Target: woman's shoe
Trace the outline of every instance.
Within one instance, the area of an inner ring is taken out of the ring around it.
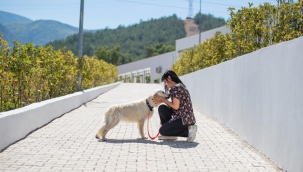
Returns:
[[[160,134],[159,133],[158,140],[177,140],[178,137],[176,136],[164,136]]]
[[[188,128],[189,131],[187,139],[188,142],[194,142],[192,141],[196,138],[197,126],[198,125],[190,125]]]

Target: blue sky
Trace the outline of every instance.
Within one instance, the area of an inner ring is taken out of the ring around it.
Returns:
[[[115,28],[119,25],[128,26],[137,23],[141,20],[146,21],[152,18],[158,18],[175,14],[181,19],[185,19],[189,14],[189,0],[84,0],[84,29],[103,29],[106,27]],[[32,20],[46,19],[59,21],[76,27],[79,27],[80,0],[11,0],[0,0],[0,11],[8,12],[20,15],[28,18]],[[243,7],[248,7],[248,2],[253,2],[255,7],[266,2],[276,5],[277,4],[276,0],[249,0],[251,1],[243,0],[222,0],[218,1],[210,0],[201,0],[201,12],[206,14],[210,13],[217,17],[221,17],[225,19],[229,19],[229,13],[227,10],[228,7],[234,7],[237,9]],[[200,0],[192,0],[192,11],[194,15],[200,11]]]

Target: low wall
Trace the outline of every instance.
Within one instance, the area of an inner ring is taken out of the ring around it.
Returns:
[[[101,94],[119,85],[121,83],[116,83],[108,85],[102,86],[78,92],[64,96],[32,104],[28,106],[14,110],[9,111],[0,113],[0,152],[8,146],[25,137],[31,132],[43,126],[51,121],[56,118],[74,109],[91,100],[95,98]]]
[[[217,65],[181,77],[181,79],[188,88],[191,94],[194,106],[205,114],[214,118],[220,121],[261,152],[274,162],[289,172],[299,172],[303,171],[303,47],[303,36],[301,38],[271,46]]]

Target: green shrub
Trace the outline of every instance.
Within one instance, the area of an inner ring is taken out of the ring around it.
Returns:
[[[232,33],[223,35],[221,32],[216,33],[214,37],[191,49],[183,51],[180,55],[179,60],[174,63],[172,68],[178,75],[182,75],[215,65],[220,63],[237,57],[257,50],[264,47],[297,38],[298,37],[303,36],[303,5],[302,0],[300,0],[296,3],[291,2],[289,3],[283,3],[279,6],[275,6],[265,3],[257,7],[253,7],[253,3],[249,3],[249,8],[243,7],[235,12],[235,8],[229,8],[231,19],[227,24]]]
[[[145,79],[146,83],[150,83],[151,79],[150,76],[145,76]]]
[[[66,51],[65,49],[55,50],[51,46],[43,47],[45,46],[37,47],[30,43],[20,44],[16,41],[13,49],[11,50],[6,41],[2,39],[2,35],[0,33],[0,112],[18,108],[37,102],[61,96],[72,93],[76,91],[78,71],[80,73],[78,66],[79,62],[79,58],[74,55],[71,51]],[[81,71],[83,75],[82,84],[83,89],[91,88],[115,82],[117,79],[118,71],[116,67],[101,60],[99,60],[95,57],[90,57],[84,56],[83,59],[84,66]]]

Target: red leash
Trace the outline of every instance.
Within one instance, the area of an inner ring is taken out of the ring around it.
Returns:
[[[159,133],[155,135],[157,136],[152,137],[149,132],[149,119],[148,117],[147,125],[147,129],[149,138],[152,140],[156,139],[159,135],[161,133],[157,132]]]

